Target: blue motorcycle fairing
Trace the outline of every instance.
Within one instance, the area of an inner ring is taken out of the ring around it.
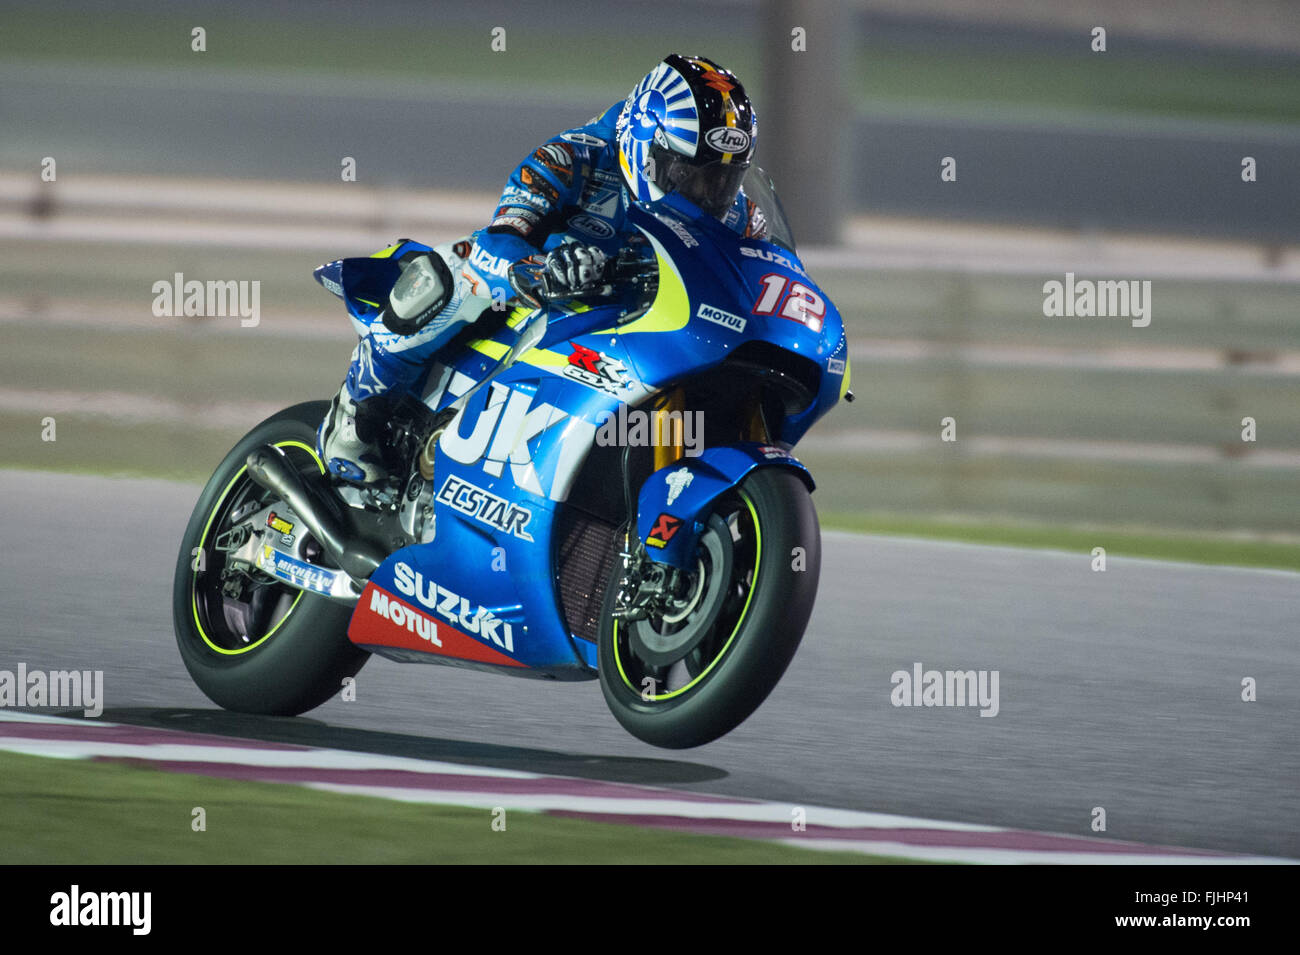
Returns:
[[[810,279],[796,253],[763,239],[746,238],[709,216],[689,220],[672,204],[661,203],[654,211],[637,205],[629,209],[629,220],[650,238],[660,258],[660,286],[679,290],[685,307],[673,310],[675,314],[648,315],[616,328],[620,336],[656,334],[653,346],[627,344],[640,381],[662,385],[713,369],[733,350],[750,341],[762,341],[809,360],[817,367],[816,397],[807,408],[785,419],[773,439],[791,447],[838,401],[844,376],[834,373],[847,358],[844,329],[839,311]]]
[[[812,492],[815,484],[805,465],[783,449],[753,441],[734,445],[709,447],[696,457],[685,457],[651,475],[642,486],[638,497],[637,532],[649,559],[685,570],[695,570],[696,549],[712,504],[723,494],[740,483],[750,472],[760,467],[783,467],[796,473]]]
[[[797,312],[782,317],[795,282],[819,296],[793,252],[764,240],[746,239],[711,219],[694,222],[636,207],[629,212],[632,223],[648,239],[659,265],[655,300],[640,314],[626,315],[626,303],[552,307],[542,339],[504,368],[503,362],[537,313],[513,312],[505,325],[467,343],[426,386],[423,399],[434,411],[462,402],[435,447],[432,501],[436,537],[393,554],[377,571],[354,613],[348,636],[356,643],[435,662],[488,667],[509,673],[576,680],[595,676],[595,643],[570,631],[558,584],[559,521],[574,482],[588,458],[606,414],[638,404],[722,363],[731,351],[755,340],[810,358],[819,368],[814,404],[765,445],[756,442],[709,449],[654,476],[641,491],[637,533],[646,542],[659,515],[681,518],[682,524],[662,548],[646,547],[653,560],[693,568],[700,518],[712,502],[757,466],[787,466],[813,486],[805,467],[784,450],[835,403],[842,378],[830,373],[829,363],[843,352],[843,328],[837,311],[826,301],[815,324]],[[684,469],[691,480],[667,505],[669,476]],[[417,576],[427,600],[412,602],[399,585]],[[444,645],[435,648],[420,635],[435,623]],[[503,640],[507,623],[512,637],[509,647],[490,643],[493,633]]]
[[[431,559],[434,548],[416,544],[393,553],[372,575],[354,611],[348,634],[351,642],[381,655],[407,662],[429,662],[542,679],[585,680],[593,678],[592,665],[565,639],[557,644],[551,634],[539,633],[522,605],[519,583],[527,592],[537,585],[535,569],[515,569],[510,562],[528,563],[516,548],[509,551],[486,542],[474,528],[448,520],[451,526],[439,528],[439,542],[463,558],[455,561]],[[549,536],[551,512],[540,512],[536,532]],[[481,575],[494,575],[495,587],[485,587]],[[493,594],[491,607],[479,602],[485,592]],[[487,559],[482,563],[473,559],[477,554]]]
[[[596,438],[597,420],[619,408],[626,385],[641,387],[619,370],[623,349],[604,332],[564,336],[555,350],[534,347],[467,398],[436,444],[432,493],[436,534],[432,542],[405,548],[387,558],[370,580],[382,591],[379,599],[363,593],[348,632],[351,640],[376,652],[520,675],[573,680],[595,677],[595,644],[571,634],[559,601],[554,567],[558,510]],[[465,599],[456,623],[445,614],[438,616],[412,606],[435,620],[444,636],[440,648],[396,630],[382,611],[390,607],[401,564],[419,576],[427,597],[430,580],[443,592]],[[453,404],[498,366],[516,335],[516,329],[502,328],[491,337],[471,342],[463,353],[449,357],[449,370],[424,400],[439,410]],[[508,646],[489,644],[472,628],[480,603],[502,629],[508,622],[513,638]],[[580,347],[597,356],[597,372],[574,377],[570,356]],[[588,316],[595,325],[611,320],[615,309],[601,309]],[[371,610],[369,600],[378,599],[380,611]]]
[[[343,300],[359,334],[364,337],[376,317],[386,303],[389,293],[401,274],[400,259],[410,251],[425,252],[432,251],[430,246],[407,239],[366,257],[348,257],[326,263],[314,269],[313,276],[319,284]]]

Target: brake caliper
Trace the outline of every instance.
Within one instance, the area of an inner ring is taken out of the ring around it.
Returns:
[[[620,582],[612,615],[615,619],[631,621],[663,616],[680,597],[689,583],[689,575],[674,567],[649,560],[642,546],[638,545],[636,553],[619,555],[625,559],[625,570]]]

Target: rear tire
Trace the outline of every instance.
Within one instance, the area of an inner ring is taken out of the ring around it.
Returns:
[[[196,685],[216,704],[232,711],[292,717],[317,707],[341,689],[344,678],[354,676],[370,656],[345,637],[353,607],[281,584],[261,583],[249,587],[248,601],[232,601],[221,593],[220,574],[225,557],[212,546],[234,508],[259,496],[272,497],[249,478],[244,461],[252,450],[266,444],[278,445],[301,471],[324,470],[314,449],[316,429],[328,410],[327,401],[298,404],[267,419],[247,434],[226,456],[204,488],[183,536],[172,587],[174,627],[181,656]],[[255,632],[240,634],[231,623],[232,615]]]
[[[598,642],[600,683],[607,703],[616,718],[633,736],[658,747],[678,749],[703,745],[733,730],[759,706],[779,681],[798,647],[815,602],[820,566],[820,532],[811,496],[801,479],[786,469],[767,467],[752,471],[735,489],[717,501],[699,550],[699,566],[706,579],[700,604],[679,624],[660,619],[638,639],[634,625],[612,619],[623,564],[617,561],[606,593]],[[668,662],[674,636],[687,633],[696,617],[707,622],[707,634],[682,638],[681,647],[691,647],[677,662]],[[729,581],[716,598],[706,575],[714,565],[728,567]],[[729,555],[716,517],[732,539]],[[719,535],[710,545],[708,534]]]

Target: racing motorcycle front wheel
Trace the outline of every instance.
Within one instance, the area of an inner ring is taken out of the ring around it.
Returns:
[[[237,563],[232,552],[247,533],[248,516],[276,503],[273,494],[252,481],[244,462],[252,450],[266,444],[276,445],[302,474],[325,471],[315,451],[315,432],[329,405],[325,402],[308,402],[283,410],[255,427],[228,453],[205,486],[183,536],[173,582],[173,621],[180,654],[193,680],[210,699],[225,709],[248,713],[293,716],[317,707],[342,689],[344,678],[356,675],[370,655],[349,642],[345,634],[353,607],[287,586]]]
[[[598,642],[600,683],[609,708],[624,728],[641,740],[663,748],[680,749],[702,745],[728,733],[755,711],[779,681],[800,643],[815,601],[820,569],[820,531],[812,499],[803,481],[789,470],[768,467],[752,471],[738,486],[714,502],[685,584],[656,615],[632,621],[613,618],[624,564],[617,561],[606,593]]]

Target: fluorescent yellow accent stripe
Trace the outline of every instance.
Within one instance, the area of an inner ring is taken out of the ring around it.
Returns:
[[[494,341],[481,339],[471,341],[467,343],[467,347],[477,351],[495,360],[500,360],[509,352],[509,346]]]
[[[524,353],[516,360],[525,364],[543,368],[562,367],[568,364],[568,357],[550,350],[534,348]],[[469,342],[468,347],[496,361],[502,360],[510,352],[510,346],[495,341],[479,339]]]
[[[599,335],[664,332],[677,331],[687,326],[690,316],[690,304],[683,280],[660,243],[652,236],[648,236],[655,250],[658,265],[659,279],[655,300],[645,315],[621,328],[609,328],[589,333]],[[522,354],[517,360],[525,364],[543,368],[565,367],[569,364],[568,356],[549,350],[534,348]],[[466,343],[468,347],[496,361],[503,359],[510,352],[510,346],[488,339],[477,339]],[[588,306],[574,306],[574,311],[588,311]],[[529,314],[528,310],[517,310]]]
[[[369,305],[373,307],[379,307],[378,303],[358,298],[357,300],[365,304]]]
[[[204,630],[198,616],[196,587],[198,574],[197,568],[193,574],[191,588],[192,615],[197,631],[204,642],[215,652],[228,656],[239,655],[250,651],[269,639],[291,615],[302,595],[302,591],[299,591],[289,609],[277,624],[266,634],[258,640],[245,647],[234,650],[230,650],[219,647],[213,643]],[[215,517],[233,486],[246,470],[245,465],[234,475],[217,500],[201,535],[199,547],[203,548]],[[307,451],[316,462],[322,474],[326,472],[323,464],[313,448],[298,441],[276,442],[275,447],[296,447]]]
[[[649,236],[655,250],[658,264],[659,280],[655,299],[646,314],[621,328],[611,328],[598,331],[593,334],[621,334],[677,331],[685,327],[690,319],[690,302],[682,278],[660,244],[653,236]]]
[[[527,364],[543,368],[566,367],[569,363],[568,357],[553,351],[534,348],[525,353],[520,360]]]
[[[402,243],[398,243],[370,255],[371,258],[390,258],[394,253],[400,247]]]
[[[839,394],[839,399],[842,400],[850,388],[851,367],[848,355],[846,352],[845,361],[845,369]]]

